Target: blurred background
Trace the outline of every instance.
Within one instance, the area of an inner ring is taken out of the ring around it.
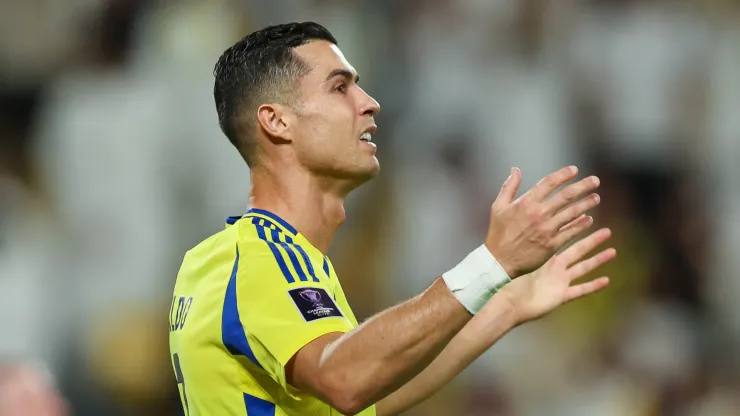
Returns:
[[[1,0],[0,13],[0,368],[32,363],[46,368],[74,415],[181,415],[167,344],[167,317],[173,283],[184,251],[223,227],[224,218],[246,209],[250,173],[218,127],[212,95],[212,69],[221,51],[249,32],[269,24],[313,19],[333,31],[344,53],[362,75],[364,88],[383,105],[376,138],[383,174],[355,193],[347,203],[349,216],[332,249],[334,262],[359,319],[418,293],[482,241],[491,204],[513,165],[522,168],[524,190],[558,167],[577,164],[583,176],[600,175],[602,204],[594,214],[598,226],[612,226],[619,259],[598,272],[613,277],[610,290],[564,307],[544,319],[515,329],[448,387],[409,415],[686,415],[740,415],[740,243],[740,2],[733,0],[259,0]]]

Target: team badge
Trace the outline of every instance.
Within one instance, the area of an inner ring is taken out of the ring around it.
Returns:
[[[341,312],[331,297],[324,289],[318,288],[303,287],[290,290],[288,292],[297,308],[301,313],[305,321],[308,322],[328,317],[343,317]]]

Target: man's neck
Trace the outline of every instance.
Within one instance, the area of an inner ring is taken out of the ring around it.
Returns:
[[[346,218],[344,207],[344,196],[324,186],[321,181],[304,172],[289,174],[283,172],[279,175],[258,169],[251,172],[252,188],[250,194],[249,208],[257,208],[269,211],[282,218],[294,227],[315,247],[326,255],[336,231]]]

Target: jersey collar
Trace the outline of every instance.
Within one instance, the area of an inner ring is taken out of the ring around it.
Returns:
[[[261,209],[256,208],[252,208],[247,211],[244,215],[240,216],[232,216],[227,218],[227,224],[232,225],[236,223],[239,219],[246,217],[258,217],[269,220],[274,223],[292,236],[296,236],[298,233],[296,229],[286,221],[277,215],[269,211]]]
[[[245,216],[260,216],[265,217],[275,222],[291,234],[296,235],[298,234],[297,230],[286,221],[277,215],[269,211],[261,209],[253,208],[248,210],[245,214]]]

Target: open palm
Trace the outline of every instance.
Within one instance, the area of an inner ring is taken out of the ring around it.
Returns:
[[[606,277],[601,277],[588,282],[572,285],[574,281],[584,276],[600,266],[616,257],[616,251],[612,248],[607,249],[585,260],[581,260],[590,252],[610,238],[612,232],[608,229],[600,229],[567,249],[560,254],[555,255],[540,268],[509,283],[496,296],[503,296],[510,302],[520,324],[540,317],[550,312],[562,304],[598,291],[608,286],[610,280]]]

